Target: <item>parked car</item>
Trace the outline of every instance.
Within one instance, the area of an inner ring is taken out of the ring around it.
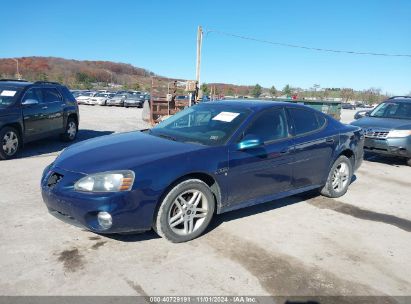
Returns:
[[[106,105],[109,106],[124,106],[124,100],[125,100],[127,95],[125,94],[116,94],[111,98],[106,101]]]
[[[57,134],[60,134],[62,139],[66,141],[72,141],[76,138],[79,122],[79,113],[77,103],[74,97],[66,87],[60,84],[52,82],[30,82],[26,81],[1,79],[0,82],[0,159],[9,159],[13,158],[25,143]]]
[[[104,106],[110,98],[114,97],[114,94],[110,93],[107,93],[101,92],[99,93],[98,93],[93,97],[90,98],[88,104],[95,105],[99,105]]]
[[[137,95],[127,95],[125,100],[124,101],[124,107],[128,108],[129,107],[135,107],[142,108],[145,100],[145,95],[141,94]]]
[[[44,171],[41,182],[43,199],[51,214],[85,227],[97,233],[118,233],[148,230],[152,228],[161,236],[173,242],[184,242],[199,236],[206,229],[214,215],[252,205],[270,201],[317,188],[326,197],[339,197],[346,193],[354,172],[360,166],[363,155],[363,134],[361,128],[342,124],[329,116],[302,105],[280,102],[256,101],[222,101],[217,103],[202,103],[179,112],[150,130],[112,135],[76,144],[66,149]]]
[[[405,96],[399,96],[390,98],[379,105],[366,116],[351,123],[353,125],[363,128],[365,132],[365,137],[364,150],[368,152],[384,155],[404,158],[409,166],[411,166],[411,97]]]
[[[366,116],[368,116],[371,111],[369,110],[359,110],[361,111],[357,111],[354,116],[355,121],[356,120]]]
[[[77,97],[76,98],[77,103],[80,104],[89,104],[91,98],[95,96],[98,93],[96,92],[83,92]]]
[[[346,109],[355,110],[356,108],[356,106],[352,104],[348,103],[342,103],[341,105],[342,109]]]
[[[81,95],[81,91],[75,90],[70,90],[71,94],[72,92],[73,97],[77,98],[77,97]]]

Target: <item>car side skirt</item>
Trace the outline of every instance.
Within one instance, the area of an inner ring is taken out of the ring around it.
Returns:
[[[322,187],[324,185],[311,185],[309,186],[300,188],[278,193],[271,195],[258,198],[247,201],[237,204],[233,205],[223,206],[217,209],[217,214],[225,213],[226,212],[235,210],[260,204],[265,203],[271,202],[271,201],[294,195],[305,192]]]

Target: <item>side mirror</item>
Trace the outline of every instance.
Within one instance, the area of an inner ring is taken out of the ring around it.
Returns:
[[[245,150],[260,147],[264,144],[263,143],[260,138],[259,138],[256,136],[248,136],[248,135],[242,139],[238,144],[237,146],[238,150]]]
[[[367,111],[369,112],[365,112],[364,116],[370,116],[370,112],[372,111]]]
[[[39,102],[37,100],[33,99],[29,99],[25,100],[23,103],[22,101],[22,105],[26,106],[37,105]]]

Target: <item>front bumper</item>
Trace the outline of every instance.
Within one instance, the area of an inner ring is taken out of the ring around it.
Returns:
[[[56,167],[49,167],[44,171],[41,183],[42,197],[50,213],[56,217],[64,221],[73,225],[83,227],[97,233],[113,233],[136,232],[146,231],[151,229],[155,205],[155,201],[145,196],[143,192],[137,189],[132,191],[111,193],[93,193],[79,192],[74,190],[74,183],[86,175],[83,174],[70,172]],[[112,218],[112,227],[105,229],[99,225],[97,214],[104,211],[109,213]],[[56,174],[61,177],[56,184],[50,186],[51,177]]]
[[[364,151],[389,156],[403,157],[407,158],[411,158],[411,136],[401,138],[374,138],[366,137],[364,144]]]
[[[142,107],[143,103],[141,102],[132,103],[124,102],[124,106],[131,107]]]
[[[118,101],[119,102],[115,101],[117,102],[110,101],[112,102],[108,101],[107,101],[106,105],[115,106],[123,106],[124,102]]]

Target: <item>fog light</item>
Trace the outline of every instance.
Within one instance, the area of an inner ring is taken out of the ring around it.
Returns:
[[[112,225],[112,219],[111,215],[107,212],[99,212],[97,216],[98,222],[101,228],[104,229],[109,229]]]

